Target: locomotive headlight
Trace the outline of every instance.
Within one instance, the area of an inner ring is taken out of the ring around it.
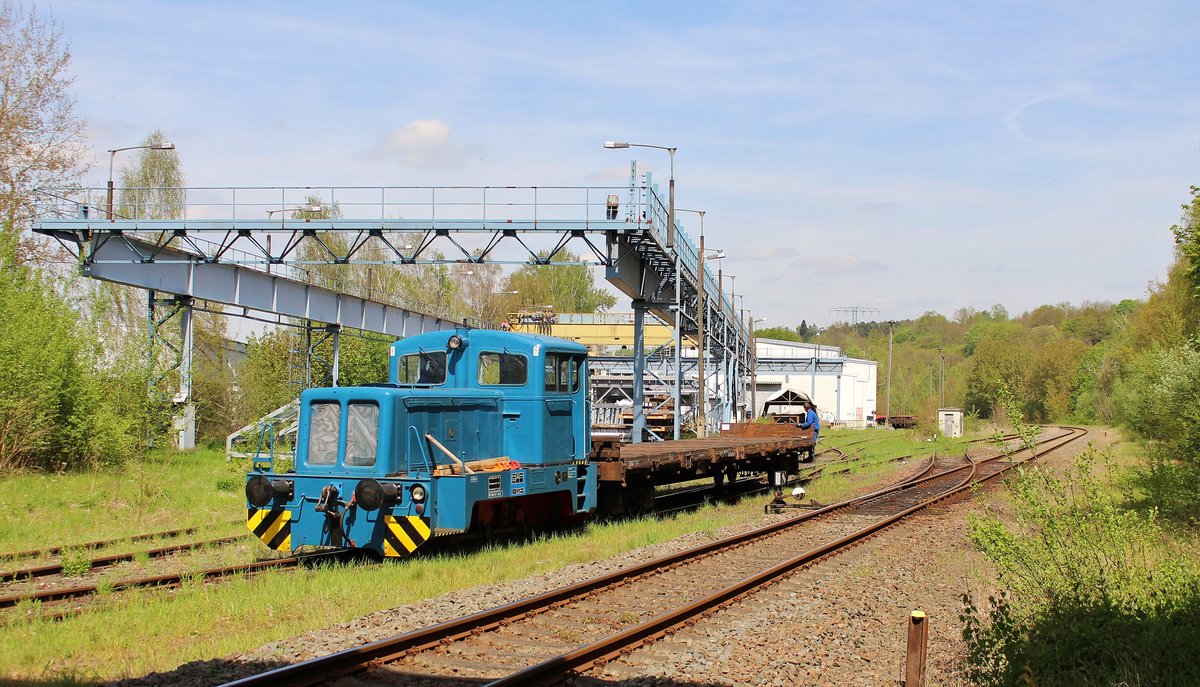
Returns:
[[[451,350],[455,350],[459,349],[462,345],[462,338],[456,334],[451,336],[448,340],[448,348]]]
[[[380,483],[377,479],[369,478],[359,482],[354,491],[354,500],[359,506],[368,511],[373,511],[385,505],[390,505],[396,502],[399,496],[399,486],[393,483]]]
[[[293,483],[286,480],[271,480],[264,475],[259,474],[252,477],[246,482],[245,491],[247,502],[256,507],[262,507],[268,505],[275,497],[285,497],[290,499],[293,493]]]
[[[425,487],[419,484],[416,484],[411,489],[411,498],[413,502],[418,503],[424,502],[427,496]]]

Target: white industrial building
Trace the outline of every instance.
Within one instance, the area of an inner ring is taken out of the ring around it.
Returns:
[[[876,413],[877,362],[845,357],[838,346],[758,338],[755,343],[758,360],[754,399],[756,415],[761,416],[768,410],[773,413],[798,413],[800,408],[792,403],[800,393],[811,397],[816,406],[823,427],[842,427],[861,428],[874,426]]]

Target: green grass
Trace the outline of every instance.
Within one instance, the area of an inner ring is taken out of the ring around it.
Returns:
[[[168,670],[188,661],[214,659],[370,613],[458,590],[550,572],[571,564],[588,562],[696,532],[711,533],[723,527],[761,517],[765,496],[669,517],[595,523],[578,530],[528,542],[497,544],[453,554],[428,555],[376,565],[329,565],[293,572],[275,572],[215,585],[192,584],[171,592],[156,589],[106,595],[107,607],[62,621],[23,620],[0,628],[0,678],[79,684]],[[228,523],[243,516],[243,496],[220,482],[232,472],[221,454],[209,450],[187,454],[165,453],[140,466],[112,475],[21,476],[4,481],[0,487],[10,506],[0,518],[0,550],[36,548],[62,542],[73,543],[193,525],[206,526],[206,537],[238,530]],[[880,480],[890,480],[903,466],[890,463],[858,468],[849,475],[818,480],[807,487],[814,498],[829,504]],[[912,441],[907,432],[888,432],[888,436],[853,448],[871,447],[872,456],[927,451],[940,444]],[[217,565],[272,554],[247,535],[248,544],[212,551]],[[831,432],[830,444],[862,438],[862,432]]]
[[[328,565],[294,572],[269,573],[241,581],[209,586],[194,584],[172,592],[144,591],[112,598],[115,607],[56,622],[36,620],[0,628],[0,674],[16,679],[61,679],[66,684],[140,675],[190,661],[215,658],[379,610],[478,585],[508,581],[606,557],[635,548],[666,541],[691,532],[712,530],[746,520],[761,511],[761,501],[751,499],[735,506],[704,509],[675,518],[602,523],[528,543],[497,544],[466,553],[427,556],[375,565]]]
[[[205,536],[228,536],[242,527],[233,523],[243,517],[244,496],[241,487],[231,491],[217,486],[232,476],[242,483],[241,471],[225,461],[223,453],[211,449],[184,453],[172,451],[155,452],[144,461],[113,472],[72,474],[29,474],[0,479],[0,498],[7,506],[0,510],[0,551],[40,549],[56,545],[73,545],[137,534],[201,525]]]

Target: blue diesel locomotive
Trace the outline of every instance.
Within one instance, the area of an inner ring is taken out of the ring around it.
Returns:
[[[388,383],[351,387],[315,388],[302,392],[294,472],[275,472],[272,461],[257,461],[246,482],[247,527],[273,550],[290,551],[306,545],[362,549],[381,556],[406,556],[432,537],[463,532],[547,524],[572,525],[585,519],[597,507],[597,473],[587,460],[591,448],[586,347],[556,337],[461,329],[413,336],[391,345]]]

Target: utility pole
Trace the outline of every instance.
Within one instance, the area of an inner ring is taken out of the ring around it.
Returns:
[[[701,231],[699,239],[699,248],[697,274],[697,293],[698,303],[697,326],[698,330],[697,337],[698,397],[697,438],[706,438],[707,430],[705,362],[705,349],[704,314],[705,308],[705,279],[704,266],[705,240],[703,230],[703,212],[701,212]]]
[[[892,349],[894,322],[889,320],[888,367],[886,389],[886,409],[887,417],[885,423],[885,427],[891,427],[892,419],[890,409],[890,393],[892,370]]]
[[[940,369],[939,403],[939,407],[945,407],[944,394],[944,354],[939,347]]]

